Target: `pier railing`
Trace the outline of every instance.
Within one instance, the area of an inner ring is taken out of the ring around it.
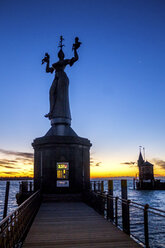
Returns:
[[[32,195],[25,201],[14,211],[0,222],[0,248],[9,248],[18,247],[21,243],[23,238],[28,230],[35,215],[38,210],[39,207],[41,202],[41,198],[40,191],[37,191]]]
[[[103,188],[100,183],[97,188],[96,185],[92,185],[91,191],[85,194],[85,198],[86,202],[94,208],[98,212],[102,215],[109,221],[110,221],[126,233],[136,240],[140,244],[144,247],[148,248],[151,247],[164,247],[165,241],[165,211],[150,207],[148,204],[144,205],[135,202],[130,200],[123,199],[119,197],[115,197],[111,195],[106,192],[101,192]]]

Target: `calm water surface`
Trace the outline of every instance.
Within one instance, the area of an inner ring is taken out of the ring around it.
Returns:
[[[10,181],[9,197],[8,206],[8,210],[7,214],[11,213],[18,205],[17,205],[15,196],[16,194],[19,190],[19,181]],[[0,219],[2,219],[3,215],[4,202],[5,198],[6,181],[0,181]]]

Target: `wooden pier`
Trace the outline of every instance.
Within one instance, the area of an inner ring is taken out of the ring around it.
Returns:
[[[37,214],[25,240],[22,248],[48,248],[53,247],[70,248],[79,247],[88,248],[88,247],[92,248],[96,247],[100,248],[109,247],[126,247],[124,248],[132,247],[142,247],[132,240],[128,235],[121,231],[111,223],[106,220],[93,209],[86,204],[82,202],[46,202],[41,204],[40,208]]]

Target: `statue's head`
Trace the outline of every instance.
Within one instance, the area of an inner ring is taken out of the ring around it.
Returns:
[[[61,60],[63,60],[65,56],[63,51],[62,50],[61,48],[60,51],[58,53],[58,58]]]

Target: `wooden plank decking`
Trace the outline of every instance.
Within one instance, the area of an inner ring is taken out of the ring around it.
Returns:
[[[123,247],[128,248],[141,247],[136,243],[127,235],[118,229],[106,220],[91,208],[84,203],[80,202],[53,202],[51,203],[42,203],[38,213],[24,242],[23,248],[67,248],[83,248],[92,248],[96,247],[98,248],[117,247],[115,248]]]

